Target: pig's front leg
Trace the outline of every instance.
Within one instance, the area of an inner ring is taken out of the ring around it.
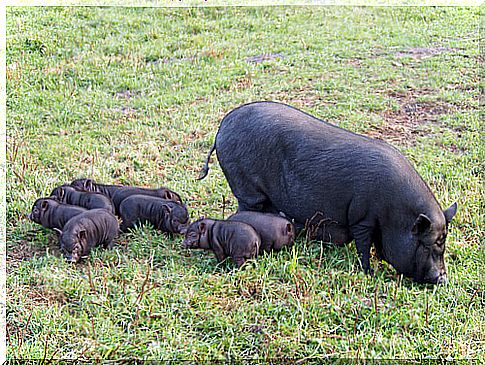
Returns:
[[[113,239],[109,239],[111,240],[108,240],[103,243],[103,248],[105,249],[109,249],[110,251],[113,247],[114,246]]]
[[[234,263],[235,263],[238,268],[242,267],[246,261],[247,260],[243,257],[233,257],[232,259]]]
[[[219,244],[215,244],[213,247],[213,251],[216,257],[218,262],[221,262],[225,260],[226,256],[223,249]]]
[[[350,228],[355,239],[355,242],[361,265],[363,270],[365,274],[373,275],[373,271],[370,265],[370,252],[372,241],[372,231],[370,227],[363,225],[358,225]]]

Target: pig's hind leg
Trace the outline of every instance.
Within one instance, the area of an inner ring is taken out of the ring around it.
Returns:
[[[120,217],[122,221],[121,226],[120,224],[120,229],[122,232],[126,232],[129,228],[133,228],[135,224],[135,223],[138,219],[138,213],[125,207],[121,206],[120,209]]]
[[[248,189],[243,193],[239,194],[235,189],[234,194],[238,201],[238,212],[245,211],[270,212],[276,212],[276,210],[272,207],[271,203],[265,194],[259,192],[255,189]]]
[[[114,244],[113,239],[109,239],[104,242],[103,242],[102,246],[104,249],[108,249],[111,250],[113,248]]]

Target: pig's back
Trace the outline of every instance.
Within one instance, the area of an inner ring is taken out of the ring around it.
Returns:
[[[216,139],[216,148],[218,159],[231,188],[237,197],[249,186],[267,196],[276,210],[284,212],[288,216],[302,223],[319,211],[343,224],[348,224],[347,213],[352,200],[356,198],[370,200],[362,204],[368,205],[379,196],[388,201],[395,200],[395,196],[398,191],[412,185],[412,191],[407,195],[421,194],[423,190],[429,190],[407,159],[394,148],[384,142],[372,139],[337,127],[289,106],[273,102],[258,102],[241,106],[228,114],[222,121]]]
[[[119,223],[116,217],[111,213],[105,209],[99,208],[101,209],[94,209],[88,210],[71,218],[64,226],[64,231],[69,231],[79,227],[85,228],[88,235],[93,241],[100,243],[113,238],[117,235],[119,228]]]

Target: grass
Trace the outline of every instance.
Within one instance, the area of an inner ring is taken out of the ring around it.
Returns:
[[[432,7],[333,7],[185,8],[101,8],[91,7],[7,8],[7,358],[72,359],[260,359],[289,358],[313,361],[326,358],[465,359],[485,360],[484,261],[484,148],[480,104],[479,8]],[[301,238],[291,250],[262,257],[238,272],[231,264],[217,265],[212,253],[181,250],[182,237],[169,237],[146,226],[120,236],[114,250],[95,249],[86,261],[71,266],[60,255],[55,234],[26,220],[34,199],[49,194],[53,187],[80,177],[91,177],[100,182],[169,187],[186,199],[193,220],[201,215],[219,218],[236,209],[236,202],[215,159],[208,177],[200,183],[195,180],[223,116],[238,105],[255,100],[274,100],[285,102],[345,128],[389,141],[410,158],[444,208],[457,201],[460,209],[451,226],[446,255],[449,283],[440,287],[419,285],[397,275],[391,266],[373,259],[375,277],[365,276],[359,269],[354,244],[341,248]]]

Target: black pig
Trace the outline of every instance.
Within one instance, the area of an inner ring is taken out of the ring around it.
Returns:
[[[247,211],[243,211],[232,215],[227,219],[230,221],[234,221],[246,223],[253,227],[260,236],[261,240],[260,252],[264,251],[269,252],[272,250],[279,251],[284,247],[293,245],[295,237],[295,230],[292,223],[279,215],[273,214]]]
[[[77,262],[80,258],[88,256],[92,248],[96,246],[101,245],[105,248],[111,249],[113,244],[113,240],[117,235],[119,231],[119,224],[116,217],[105,209],[92,209],[75,216],[66,223],[60,234],[60,242],[61,250],[69,262]]]
[[[142,223],[149,222],[156,228],[165,232],[176,233],[185,233],[189,220],[188,212],[186,206],[175,202],[157,197],[144,195],[131,195],[123,200],[119,208],[120,216],[122,219],[121,230],[125,231],[129,228],[134,227],[135,223],[140,222]]]
[[[181,245],[185,248],[194,249],[199,248],[213,251],[219,263],[227,257],[230,257],[239,269],[247,260],[257,257],[261,243],[261,239],[257,232],[250,225],[241,222],[216,220],[203,218],[191,224],[188,228],[185,239]]]
[[[86,191],[98,192],[104,194],[112,200],[116,213],[119,214],[119,208],[122,201],[126,198],[132,195],[142,195],[153,196],[183,204],[181,197],[175,192],[167,188],[163,187],[155,189],[116,185],[108,185],[95,183],[92,179],[78,179],[71,182],[71,185],[81,190]]]
[[[69,219],[83,212],[87,211],[87,209],[76,205],[64,204],[60,203],[56,198],[40,198],[35,201],[31,212],[28,216],[29,219],[36,223],[41,225],[46,228],[57,229],[62,229]]]
[[[69,185],[64,185],[57,187],[52,191],[51,196],[57,197],[62,203],[77,205],[83,207],[87,209],[105,209],[111,213],[114,213],[114,208],[112,203],[110,199],[101,193],[81,191]]]
[[[238,211],[282,212],[301,227],[318,213],[333,223],[329,227],[338,244],[348,243],[354,238],[363,270],[371,273],[369,257],[372,243],[380,257],[392,264],[397,271],[419,282],[440,283],[446,281],[446,270],[443,256],[449,223],[457,211],[456,203],[443,211],[430,189],[410,163],[398,150],[386,143],[342,129],[289,106],[274,102],[255,102],[237,108],[226,115],[222,121],[204,168],[199,178],[207,176],[210,155],[216,149],[219,162],[231,188],[238,201]]]
[[[100,184],[91,179],[77,179],[72,181],[70,185],[77,189],[82,191],[97,192],[102,194],[106,196],[112,200],[114,194],[121,189],[125,187],[121,185],[110,185]]]

